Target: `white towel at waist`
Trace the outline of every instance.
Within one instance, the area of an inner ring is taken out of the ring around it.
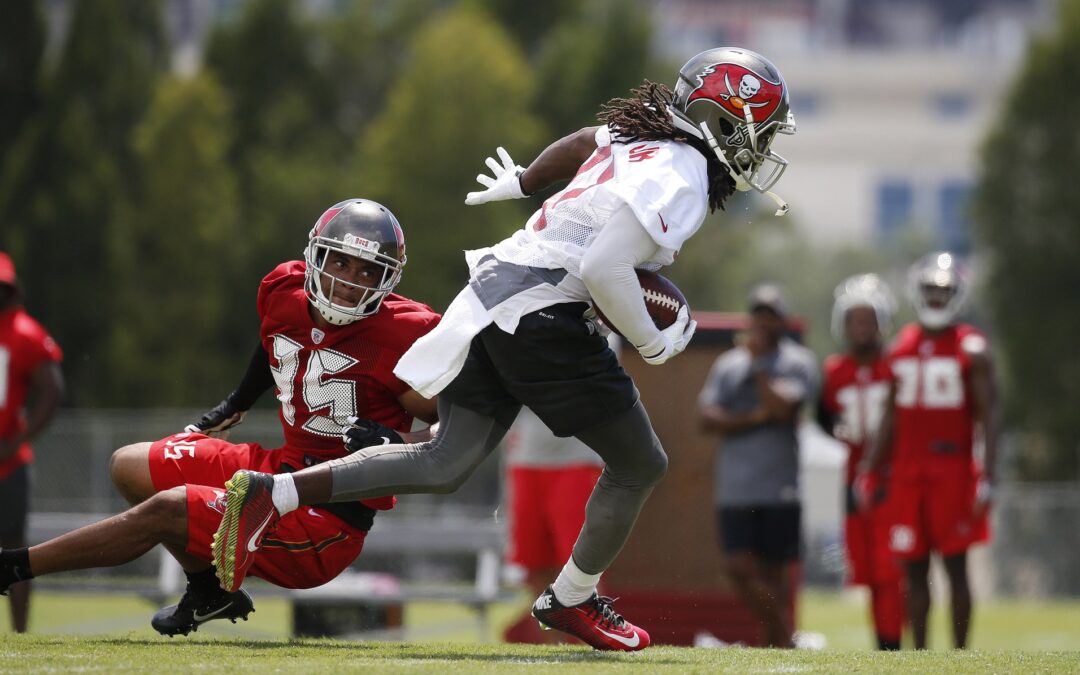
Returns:
[[[439,324],[429,333],[419,339],[400,359],[394,370],[394,374],[426,398],[432,398],[444,389],[460,372],[466,360],[472,340],[479,332],[492,323],[492,319],[470,286],[466,285],[446,310]]]

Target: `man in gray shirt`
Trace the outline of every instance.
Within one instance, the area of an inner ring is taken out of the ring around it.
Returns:
[[[749,302],[750,323],[746,341],[717,358],[699,398],[701,427],[723,439],[716,463],[715,493],[725,570],[762,626],[764,646],[791,647],[793,630],[785,615],[791,589],[785,573],[789,563],[799,558],[801,509],[799,500],[797,423],[802,404],[814,396],[817,385],[817,364],[812,352],[785,337],[787,308],[779,288],[766,284],[751,291]]]

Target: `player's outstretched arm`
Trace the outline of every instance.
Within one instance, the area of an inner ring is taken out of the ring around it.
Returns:
[[[466,205],[476,205],[494,201],[524,198],[555,183],[572,178],[581,166],[597,147],[595,139],[596,127],[589,127],[562,138],[549,145],[526,169],[516,164],[504,147],[497,148],[498,160],[488,156],[486,163],[492,175],[479,174],[476,180],[486,189],[468,193],[465,200]]]
[[[268,355],[260,342],[256,346],[244,375],[237,388],[216,406],[203,415],[199,420],[186,426],[184,431],[217,435],[239,424],[246,413],[263,393],[273,386],[274,382]]]

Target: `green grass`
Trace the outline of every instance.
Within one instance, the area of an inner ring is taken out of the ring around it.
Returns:
[[[494,609],[487,635],[479,635],[473,612],[457,605],[415,604],[406,609],[406,643],[290,639],[290,607],[283,599],[255,597],[258,610],[248,623],[211,622],[192,637],[169,639],[157,636],[147,624],[156,607],[132,596],[40,592],[35,596],[31,621],[35,635],[0,634],[0,672],[84,671],[97,672],[336,672],[377,669],[381,672],[514,672],[519,670],[613,672],[876,672],[885,671],[963,673],[1002,672],[1080,672],[1080,650],[1080,614],[1080,603],[998,601],[977,606],[971,652],[947,651],[945,617],[938,606],[932,618],[932,645],[938,649],[920,653],[882,654],[871,651],[863,597],[854,593],[804,592],[800,606],[801,629],[824,633],[829,647],[821,652],[789,652],[769,650],[651,648],[642,653],[623,655],[599,654],[583,648],[515,646],[488,644],[521,607],[503,606]],[[6,611],[0,629],[8,631]]]

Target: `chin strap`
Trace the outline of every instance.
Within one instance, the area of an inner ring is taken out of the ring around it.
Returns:
[[[682,118],[672,107],[668,105],[668,111],[674,126],[683,131],[691,134],[695,137],[704,140],[735,182],[737,191],[745,192],[753,189],[763,193],[775,202],[777,209],[774,213],[775,216],[785,216],[789,210],[789,204],[773,192],[757,190],[746,178],[743,173],[735,170],[726,157],[716,138],[705,123],[691,124]],[[744,109],[748,122],[748,129],[751,139],[757,139],[752,114],[748,109]]]

